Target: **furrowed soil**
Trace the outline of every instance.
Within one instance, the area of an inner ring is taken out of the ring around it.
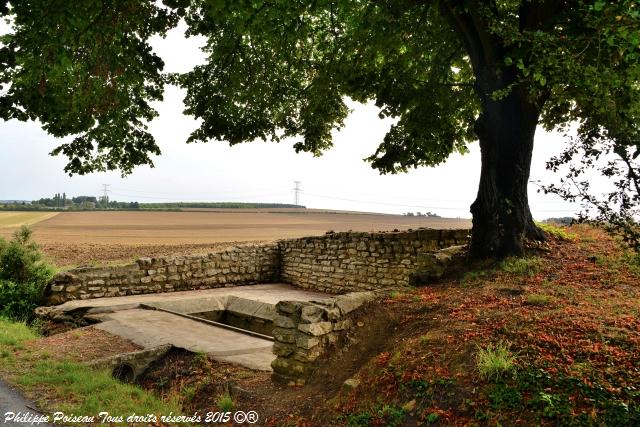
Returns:
[[[286,210],[252,209],[205,210],[172,212],[160,211],[129,211],[63,212],[33,225],[34,238],[42,247],[48,258],[59,267],[129,262],[138,257],[204,253],[241,243],[266,241],[324,234],[328,231],[376,231],[403,230],[422,227],[435,228],[468,228],[471,224],[469,220],[435,218],[299,209]],[[0,236],[8,237],[20,224],[0,229]]]

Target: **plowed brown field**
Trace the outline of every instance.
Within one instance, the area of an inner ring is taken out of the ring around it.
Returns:
[[[97,212],[64,212],[33,225],[35,240],[40,243],[48,257],[58,266],[128,261],[137,257],[206,252],[242,242],[254,242],[324,234],[328,231],[376,231],[424,227],[433,228],[470,228],[470,220],[435,218],[313,210],[239,210],[227,209],[177,212],[127,211]],[[12,228],[1,228],[0,236],[10,236]]]

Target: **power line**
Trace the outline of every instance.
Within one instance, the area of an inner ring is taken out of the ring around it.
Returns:
[[[189,197],[187,202],[180,201],[175,197],[169,197],[147,196],[136,194],[132,194],[116,192],[111,192],[111,194],[119,196],[141,199],[163,200],[178,203],[182,202],[187,203],[190,201],[212,201],[212,199],[216,199],[218,197]],[[282,196],[288,193],[283,191],[276,193],[257,193],[256,196],[245,196],[229,197],[225,197],[222,199],[226,201],[231,200],[238,200],[256,197],[267,197]]]
[[[306,190],[325,192],[329,191],[335,195],[337,190],[340,194],[347,199],[352,195],[359,197],[375,197],[380,196],[380,193],[365,193],[357,191],[358,192],[350,192],[348,187],[340,187],[340,189],[328,188],[311,187],[305,186]],[[466,203],[469,202],[469,199],[447,199],[433,198],[426,195],[424,196],[432,202]],[[544,205],[556,204],[556,205],[566,203],[562,200],[557,200],[553,201],[549,200],[545,200],[541,201],[536,201],[535,205],[546,204]],[[402,194],[394,193],[394,196],[403,196]],[[305,190],[305,194],[308,194]],[[406,205],[410,207],[412,205]]]
[[[126,188],[116,187],[115,186],[114,190],[120,192],[149,194],[170,195],[180,196],[189,195],[199,195],[205,197],[216,197],[221,194],[259,194],[271,190],[271,188],[253,189],[248,193],[232,189],[216,190],[215,195],[213,193],[201,192],[166,192],[147,190],[142,190]]]
[[[295,181],[294,179],[295,188],[293,188],[294,194],[294,204],[297,206],[299,206],[299,195],[302,190],[301,190],[300,186],[301,182],[299,181]]]
[[[103,196],[103,200],[106,205],[108,205],[108,193],[111,191],[109,190],[110,184],[102,184],[103,189],[102,190]]]
[[[433,206],[414,205],[406,204],[394,203],[382,202],[370,200],[364,200],[344,198],[310,193],[305,193],[310,196],[336,200],[352,202],[359,203],[365,203],[377,205],[412,208],[431,209],[454,210],[463,210],[468,209],[468,206],[462,207],[455,207]],[[538,211],[549,212],[575,212],[575,209],[550,209],[546,210],[542,209]]]

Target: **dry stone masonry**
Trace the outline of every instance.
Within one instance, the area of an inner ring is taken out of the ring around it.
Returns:
[[[277,313],[274,323],[274,343],[273,352],[277,357],[272,363],[273,372],[272,376],[275,381],[285,383],[289,385],[303,385],[316,368],[318,359],[331,348],[348,329],[352,327],[352,320],[350,314],[365,304],[377,300],[382,296],[389,293],[385,290],[364,292],[355,292],[317,301],[281,301],[276,306]]]
[[[324,236],[285,240],[263,245],[245,245],[202,256],[143,258],[130,265],[99,268],[81,268],[58,274],[49,286],[49,302],[54,305],[70,300],[213,288],[263,283],[284,282],[299,287],[335,295],[314,301],[282,301],[266,310],[265,324],[269,327],[260,333],[272,333],[274,341],[273,350],[276,357],[272,364],[274,380],[293,385],[303,385],[315,370],[321,357],[338,343],[352,326],[354,313],[365,304],[381,299],[390,289],[403,287],[440,276],[455,257],[463,250],[470,230],[442,230],[420,229],[413,231],[377,233],[348,232],[344,233],[329,233]],[[207,319],[211,316],[232,313],[231,307],[224,307],[218,312],[194,313]],[[133,377],[137,373],[131,366],[128,371]],[[246,312],[256,314],[257,310],[253,307]]]
[[[329,234],[324,236],[280,241],[282,263],[281,270],[281,281],[300,287],[330,293],[339,293],[408,286],[414,281],[423,270],[429,269],[431,258],[421,254],[431,254],[440,249],[465,243],[468,239],[469,230],[448,230],[421,229],[407,232],[368,233],[354,232]]]
[[[243,245],[207,255],[179,257],[143,258],[130,265],[95,268],[80,268],[58,274],[49,286],[49,304],[58,304],[71,300],[214,288],[262,283],[284,282],[307,289],[336,294],[407,286],[419,279],[432,276],[442,269],[442,257],[437,250],[466,243],[470,230],[447,230],[419,229],[414,231],[370,233],[353,232],[333,233],[323,236],[284,240],[262,245]]]
[[[206,255],[179,257],[145,258],[138,259],[134,264],[121,266],[94,268],[81,268],[57,274],[50,285],[49,303],[57,304],[70,300],[96,298],[214,288],[272,282],[277,281],[279,274],[279,251],[277,243],[261,245],[244,245]]]

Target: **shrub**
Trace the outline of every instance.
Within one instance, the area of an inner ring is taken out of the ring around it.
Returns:
[[[51,278],[53,272],[52,268],[42,261],[42,255],[36,243],[31,240],[32,232],[27,226],[22,226],[19,230],[15,232],[12,240],[8,242],[0,239],[0,279],[12,281],[19,284],[26,283],[32,283],[38,285],[46,285]]]
[[[480,376],[486,379],[499,378],[515,369],[515,361],[516,357],[510,353],[508,343],[501,342],[496,345],[490,344],[484,349],[480,348],[477,355],[477,365]]]
[[[4,280],[0,280],[0,316],[14,320],[23,321],[30,323],[34,320],[34,312],[35,308],[42,304],[44,295],[44,287],[31,283],[17,284],[13,282]]]
[[[37,245],[31,240],[32,232],[28,227],[24,226],[15,233],[11,241],[0,240],[0,316],[31,323],[34,319],[33,309],[42,304],[47,283],[52,279],[53,269],[43,262],[41,253]]]

